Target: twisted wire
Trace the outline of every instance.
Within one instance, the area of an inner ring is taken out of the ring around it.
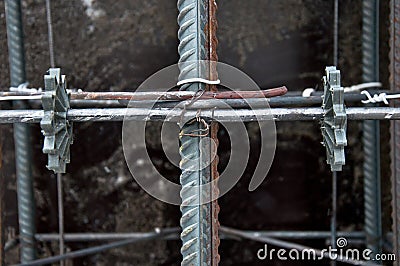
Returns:
[[[367,247],[373,251],[373,255],[381,252],[381,237],[382,233],[381,224],[380,187],[380,146],[379,121],[368,120],[363,122],[363,141],[364,161],[363,165],[364,179],[364,220],[367,239]],[[363,82],[371,82],[378,81],[379,77],[379,0],[364,0],[363,7],[362,62]]]
[[[15,152],[16,164],[17,186],[18,208],[21,248],[21,262],[28,262],[36,258],[34,234],[35,234],[35,212],[33,188],[33,183],[31,170],[30,135],[30,129],[28,125],[20,124],[14,124],[14,130]],[[23,32],[21,12],[21,0],[6,0],[5,4],[6,14],[8,43],[10,70],[10,76],[11,86],[18,86],[26,81],[25,72],[25,64],[23,40]],[[21,102],[17,102],[15,107],[22,109],[26,106]]]
[[[182,245],[181,251],[183,258],[181,265],[209,265],[211,253],[210,250],[211,236],[210,231],[210,204],[201,204],[203,199],[209,195],[210,191],[206,189],[201,190],[198,186],[207,183],[210,175],[210,171],[209,167],[202,169],[201,162],[203,160],[200,148],[200,138],[184,135],[202,129],[198,122],[193,122],[182,127],[180,137],[180,153],[181,157],[180,166],[182,173],[180,179],[182,189],[180,194],[182,199],[181,210],[182,213],[181,224],[182,231],[181,235]],[[178,34],[179,42],[178,51],[180,56],[179,63],[180,72],[179,81],[190,78],[194,78],[203,77],[205,71],[205,65],[198,61],[207,59],[205,26],[207,22],[207,3],[203,0],[178,0],[178,11],[179,9],[178,21],[179,29]],[[180,90],[198,91],[205,90],[205,86],[200,83],[192,83],[181,86]]]
[[[392,228],[393,232],[393,242],[394,250],[397,251],[397,257],[399,257],[400,241],[400,121],[391,121],[391,167],[392,175],[391,173],[392,191],[392,212],[393,224]],[[390,74],[391,90],[395,91],[400,88],[400,42],[400,19],[400,0],[391,0],[391,12],[390,49]],[[392,107],[398,107],[398,103],[393,100]],[[398,259],[393,265],[400,266],[400,261]]]

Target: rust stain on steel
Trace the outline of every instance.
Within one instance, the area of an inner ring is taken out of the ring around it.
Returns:
[[[212,99],[210,98],[219,99],[239,99],[260,98],[269,98],[277,96],[281,96],[287,93],[287,88],[285,86],[281,87],[267,90],[255,91],[228,91],[209,93],[205,92],[203,96],[199,99]]]
[[[190,99],[196,96],[196,93],[187,91],[171,91],[169,92],[141,92],[137,93],[131,92],[71,92],[71,100],[162,100],[181,101]],[[266,98],[284,95],[287,91],[287,87],[283,86],[281,87],[258,91],[227,91],[219,92],[207,91],[198,99],[235,99],[258,98]]]
[[[394,233],[393,236],[393,242],[394,248],[397,252],[397,256],[399,256],[400,242],[400,121],[396,120],[391,122],[391,163],[392,195],[392,215],[393,225],[392,229]],[[400,0],[391,0],[390,35],[390,86],[392,91],[398,91],[400,88]],[[391,101],[392,107],[399,107],[398,101]],[[398,259],[393,265],[400,266],[400,262]]]
[[[218,251],[218,248],[220,244],[219,233],[220,224],[218,220],[218,217],[220,209],[217,199],[212,202],[211,210],[212,230],[213,241],[212,246],[212,265],[218,265],[220,258]],[[219,158],[217,153],[219,142],[217,134],[218,134],[219,124],[216,122],[212,122],[211,127],[211,138],[215,144],[215,151],[211,154],[215,154],[214,159],[211,164],[211,176],[212,180],[218,180],[219,178],[218,168]],[[218,197],[219,193],[218,183],[217,183],[211,187],[211,192],[216,199]]]
[[[168,92],[92,92],[71,92],[71,100],[143,100],[184,101],[196,97],[196,93],[188,91],[170,91]],[[258,98],[268,98],[285,95],[288,89],[284,86],[265,90],[255,91],[227,91],[217,92],[215,86],[216,85],[209,85],[208,88],[213,90],[204,92],[202,96],[198,99],[235,99]],[[0,97],[15,96],[39,96],[43,93],[31,93],[9,92],[0,92]]]
[[[215,0],[208,0],[208,22],[206,26],[206,30],[208,53],[208,60],[210,61],[209,68],[209,80],[218,80],[217,65],[218,57],[217,52],[218,40],[216,35],[217,27],[217,21],[216,17],[217,5]],[[216,266],[220,263],[220,258],[218,250],[220,244],[219,231],[220,226],[218,218],[220,208],[217,200],[211,201],[210,215],[212,240],[211,247],[211,256],[210,261],[212,266]],[[210,153],[215,156],[211,164],[211,180],[218,180],[219,176],[218,169],[218,164],[219,158],[217,152],[219,143],[217,134],[218,134],[219,125],[216,121],[211,123],[210,137],[214,141],[215,145],[213,146],[216,150]],[[212,183],[210,191],[215,198],[217,198],[219,194],[218,183]],[[212,92],[216,95],[217,91],[217,85],[207,85],[207,91]]]

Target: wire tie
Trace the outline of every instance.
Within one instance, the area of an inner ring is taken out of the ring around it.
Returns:
[[[221,81],[219,79],[214,81],[201,78],[189,78],[177,82],[177,86],[179,86],[190,83],[202,83],[212,85],[217,85],[221,83]]]

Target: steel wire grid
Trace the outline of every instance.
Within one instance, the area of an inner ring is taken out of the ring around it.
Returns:
[[[93,253],[110,248],[134,243],[140,240],[163,239],[177,239],[176,229],[167,229],[149,233],[115,234],[57,234],[35,234],[36,239],[42,241],[59,241],[61,237],[66,241],[107,241],[112,240],[125,239],[125,242],[118,242],[102,246],[98,248],[87,249],[85,252],[76,251],[73,256],[84,254],[89,251]],[[239,113],[243,121],[253,121],[255,117],[253,113],[262,114],[266,112],[270,112],[276,121],[317,121],[323,116],[323,111],[321,108],[309,107],[299,107],[297,108],[271,108],[270,110],[260,109],[253,110],[239,109],[234,111]],[[266,242],[271,241],[270,237],[293,239],[315,238],[326,239],[331,238],[332,232],[247,232],[226,228],[221,228],[226,237],[239,237],[265,241]],[[108,121],[122,121],[127,113],[126,108],[110,108],[102,109],[90,108],[88,109],[71,109],[68,113],[68,119],[75,122]],[[347,109],[348,120],[400,120],[400,108],[390,107],[351,107]],[[0,123],[39,123],[43,116],[43,111],[39,110],[0,110]],[[128,118],[135,120],[143,120],[147,121],[160,120],[164,120],[170,110],[166,109],[156,108],[150,111],[146,109],[136,108],[128,111]],[[344,236],[358,241],[368,239],[368,235],[363,232],[337,232],[337,236]],[[223,121],[234,121],[231,111],[227,110],[218,110],[213,114],[216,119]],[[26,265],[41,265],[46,263],[59,261],[73,255],[68,254],[45,259],[37,262],[37,264],[23,264]],[[186,114],[189,117],[195,117],[195,111],[189,109]],[[239,100],[230,102],[237,105],[241,108],[243,104]],[[177,122],[180,114],[177,113],[170,121]],[[308,100],[302,99],[303,102],[296,100],[298,105],[304,104]],[[398,231],[396,227],[393,236],[398,238]],[[343,261],[352,264],[357,264],[358,262],[347,261]],[[316,97],[311,104],[317,104],[317,98]],[[280,241],[280,244],[284,246],[288,243]],[[393,67],[393,71],[398,71],[398,68]],[[199,108],[203,105],[201,103],[196,106]],[[287,247],[295,247],[295,244],[290,245]],[[398,5],[397,0],[391,0]],[[264,117],[269,120],[270,115]],[[84,100],[83,103],[91,103]],[[395,246],[399,242],[394,241]],[[360,96],[355,96],[359,100]],[[364,265],[361,261],[359,265]],[[207,111],[203,113],[207,115]],[[279,241],[275,243],[279,245]]]

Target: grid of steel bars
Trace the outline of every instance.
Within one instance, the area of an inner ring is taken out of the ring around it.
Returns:
[[[156,230],[157,232],[124,234],[83,234],[77,235],[63,234],[62,215],[60,213],[60,235],[48,235],[34,234],[33,212],[34,205],[31,180],[28,169],[24,170],[29,162],[29,154],[22,154],[18,152],[18,144],[21,140],[26,146],[29,136],[23,123],[39,123],[44,113],[39,110],[0,110],[0,123],[16,123],[16,157],[25,159],[17,164],[19,211],[20,219],[21,263],[35,260],[34,239],[45,241],[60,241],[113,240],[128,238],[125,242],[122,241],[96,248],[89,249],[84,252],[74,252],[75,256],[86,254],[92,254],[99,251],[132,243],[136,241],[162,238],[167,239],[174,239],[176,229]],[[11,85],[16,86],[25,81],[24,74],[23,45],[20,1],[6,1],[6,8],[8,31],[11,75]],[[327,238],[332,236],[332,232],[243,232],[227,228],[223,228],[220,230],[228,236],[238,236],[268,242],[270,237],[285,238]],[[69,111],[68,120],[81,122],[90,121],[121,121],[126,114],[126,108],[114,108],[109,110],[99,109],[76,109]],[[374,248],[374,252],[379,252],[382,245],[377,239],[382,239],[382,233],[376,223],[380,220],[378,200],[374,200],[373,212],[378,211],[378,214],[374,215],[374,225],[369,225],[369,204],[366,196],[366,232],[357,232],[351,233],[337,232],[338,236],[345,235],[350,238],[361,239],[367,239],[368,246]],[[348,119],[365,120],[400,120],[400,111],[397,107],[387,107],[347,108]],[[318,121],[322,115],[322,109],[313,107],[303,108],[273,108],[271,111],[275,121],[312,120]],[[398,222],[399,215],[397,208],[398,204],[397,187],[398,182],[396,155],[393,159],[394,209],[395,219],[393,232],[395,251],[398,252],[398,241],[399,237]],[[365,32],[369,33],[369,30],[376,30],[378,23],[369,21],[369,16],[376,16],[379,1],[374,1],[364,1],[364,21]],[[397,0],[392,0],[392,7],[392,46],[391,59],[396,61],[398,56],[396,52],[398,35],[397,18],[399,4]],[[166,116],[163,109],[154,109],[150,115],[144,110],[132,110],[131,115],[132,120],[163,120]],[[232,121],[231,111],[217,110],[213,115],[221,120]],[[393,142],[392,153],[397,155],[399,143],[396,138],[397,132],[396,127],[397,121],[392,123]],[[397,91],[398,69],[392,60],[392,90]],[[39,261],[35,264],[31,262],[29,265],[39,265],[53,261],[53,262],[73,257],[62,254],[56,258]],[[253,111],[244,110],[238,110],[245,121],[251,121],[254,117]],[[60,212],[62,209],[62,190],[59,185],[58,194]],[[365,57],[373,56],[377,52],[367,51],[369,47],[365,47]],[[195,117],[195,111],[189,111],[185,114],[189,117]],[[379,190],[374,195],[374,199],[380,199]],[[376,68],[378,63],[374,61],[370,67]],[[279,241],[275,244],[283,246],[287,244]],[[26,152],[29,148],[23,146],[22,151]],[[365,45],[376,45],[365,41]],[[24,216],[27,207],[30,212]],[[373,170],[378,171],[379,163]],[[369,66],[365,63],[365,73]],[[200,3],[204,2],[199,0],[193,2]],[[57,176],[60,185],[61,177]],[[337,41],[335,37],[335,47],[337,47]],[[22,133],[18,134],[18,126]],[[376,177],[374,182],[380,182]],[[380,145],[374,145],[375,149]],[[376,230],[372,233],[371,228]],[[259,110],[261,113],[266,110]],[[372,27],[367,29],[367,25]],[[373,171],[365,171],[369,173]]]

